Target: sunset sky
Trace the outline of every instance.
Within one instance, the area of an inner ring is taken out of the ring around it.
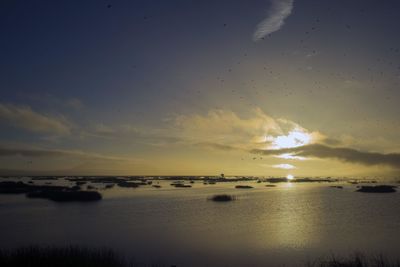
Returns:
[[[299,0],[141,1],[34,1],[6,0],[0,2],[0,174],[115,175],[225,175],[298,176],[397,177],[400,173],[400,105],[400,1],[390,0]]]

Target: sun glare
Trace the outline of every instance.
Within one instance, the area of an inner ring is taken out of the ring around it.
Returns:
[[[289,174],[285,177],[289,180],[293,180],[294,178],[294,176],[290,174]]]
[[[284,135],[278,136],[273,138],[272,143],[272,148],[274,149],[278,149],[291,148],[306,145],[310,143],[312,139],[312,138],[311,134],[305,132],[300,130],[294,130],[288,133],[288,135]]]

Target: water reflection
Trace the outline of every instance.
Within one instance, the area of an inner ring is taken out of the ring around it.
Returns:
[[[191,189],[176,189],[165,184],[159,189],[114,189],[104,192],[104,200],[94,205],[69,204],[62,205],[40,200],[28,200],[21,196],[13,196],[0,211],[0,235],[2,239],[0,245],[4,247],[35,243],[59,244],[74,243],[93,246],[109,246],[120,251],[137,257],[144,262],[153,262],[157,254],[156,262],[183,265],[194,265],[192,260],[196,259],[198,266],[215,265],[246,266],[265,266],[265,258],[270,263],[275,261],[279,265],[315,257],[324,253],[359,250],[372,250],[397,255],[396,237],[400,234],[400,222],[397,215],[400,211],[398,203],[400,194],[373,196],[356,193],[349,189],[337,190],[323,184],[319,185],[288,183],[280,184],[272,188],[253,183],[254,188],[246,190],[235,189],[233,184],[221,184],[206,186],[195,184]],[[232,194],[238,197],[237,201],[222,203],[207,201],[208,196],[220,193]]]

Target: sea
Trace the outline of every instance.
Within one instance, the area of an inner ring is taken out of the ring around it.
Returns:
[[[303,266],[324,258],[334,257],[344,257],[358,253],[369,255],[384,255],[390,259],[398,259],[400,255],[400,193],[366,193],[356,192],[358,186],[344,182],[328,183],[277,183],[275,187],[267,187],[267,183],[258,183],[254,181],[228,182],[204,185],[202,181],[195,181],[190,188],[177,188],[170,185],[171,181],[159,180],[152,183],[162,186],[158,189],[148,185],[135,188],[121,188],[117,186],[110,189],[102,189],[102,184],[93,184],[104,197],[101,201],[84,203],[80,202],[59,203],[44,199],[28,199],[22,194],[18,195],[0,194],[0,248],[11,248],[30,245],[55,246],[74,245],[99,248],[107,247],[113,249],[139,266]],[[228,194],[236,197],[235,201],[216,202],[209,199],[216,194]],[[235,185],[249,185],[254,188],[236,189]],[[331,186],[344,186],[339,189]]]

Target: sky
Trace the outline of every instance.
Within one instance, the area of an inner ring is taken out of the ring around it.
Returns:
[[[365,177],[398,177],[400,168],[400,122],[399,118],[400,80],[400,2],[395,0],[270,0],[168,1],[154,0],[132,1],[37,1],[5,0],[0,2],[0,174],[43,175],[215,175],[300,176]]]

